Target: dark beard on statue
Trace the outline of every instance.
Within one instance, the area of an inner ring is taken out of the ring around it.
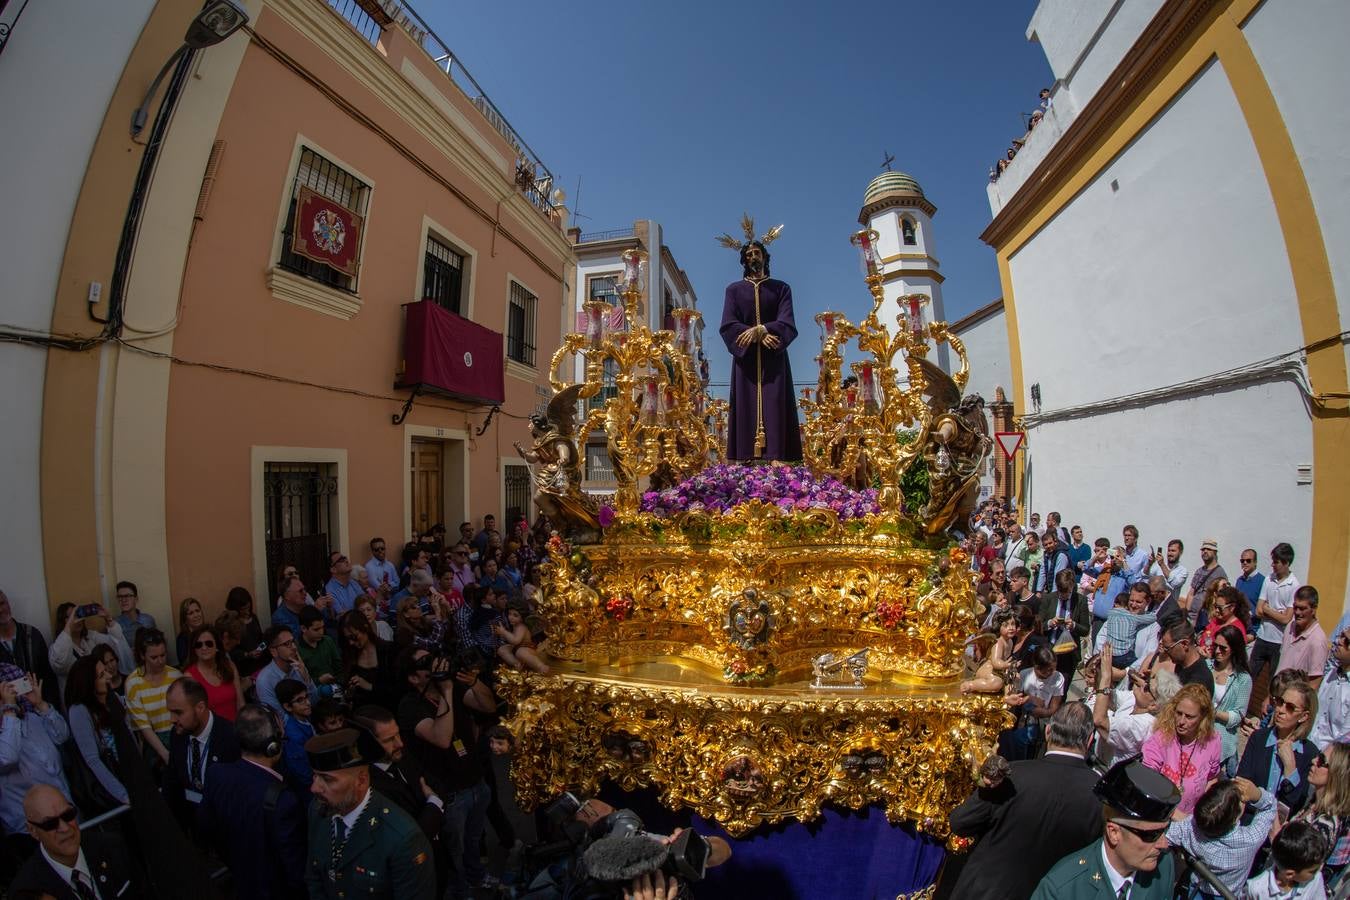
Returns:
[[[747,277],[757,277],[763,274],[763,264],[762,260],[755,258],[751,258],[746,261],[744,268],[744,275]]]

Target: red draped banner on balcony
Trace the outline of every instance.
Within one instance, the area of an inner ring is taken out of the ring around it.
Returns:
[[[499,404],[504,401],[503,335],[446,310],[432,300],[406,304],[404,360],[404,373],[396,386],[400,388],[420,387],[471,401]]]
[[[295,217],[291,234],[292,252],[328,266],[348,276],[355,277],[358,269],[360,243],[363,218],[351,210],[303,185],[297,195]]]

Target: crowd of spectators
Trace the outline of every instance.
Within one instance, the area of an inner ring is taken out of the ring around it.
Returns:
[[[1013,138],[1003,158],[998,159],[989,171],[989,179],[991,183],[996,182],[1024,145],[1030,134],[1042,121],[1050,106],[1051,100],[1051,92],[1049,88],[1042,88],[1039,93],[1038,106],[1027,116],[1026,129],[1021,138]]]
[[[986,768],[1013,763],[1005,784],[985,784],[951,817],[953,832],[976,840],[968,863],[944,877],[939,897],[1008,897],[1005,868],[996,880],[972,871],[1015,858],[1027,881],[1022,895],[1041,897],[1073,896],[1069,856],[1087,867],[1094,852],[1109,864],[1113,892],[1133,882],[1122,896],[1174,896],[1139,880],[1141,871],[1159,872],[1168,844],[1185,849],[1237,897],[1340,897],[1350,893],[1350,710],[1350,612],[1342,617],[1329,637],[1318,621],[1319,592],[1292,575],[1295,548],[1279,542],[1265,554],[1270,568],[1259,572],[1260,553],[1248,547],[1238,554],[1241,576],[1230,582],[1215,539],[1202,542],[1199,566],[1188,570],[1181,539],[1144,543],[1135,525],[1124,525],[1118,545],[1105,537],[1088,544],[1080,526],[1065,527],[1058,511],[1023,522],[995,501],[973,513],[965,539],[982,604],[981,631],[970,640],[965,691],[1000,693],[1015,717]],[[1166,820],[1149,829],[1109,808],[1085,824],[1069,815],[1070,803],[1092,799],[1076,767],[1063,768],[1063,755],[1108,764],[1136,757],[1175,791]],[[1050,847],[1027,848],[1023,831],[1051,834],[1039,817],[1052,813],[1080,824]],[[1189,867],[1180,867],[1176,889],[1178,897],[1220,897],[1220,891]],[[1059,769],[1022,765],[1060,757]],[[1037,782],[1049,777],[1058,785],[1042,791]]]
[[[198,897],[217,889],[252,898],[312,897],[305,819],[314,804],[324,810],[341,772],[317,772],[306,746],[313,738],[354,727],[379,742],[369,784],[402,810],[426,836],[437,878],[437,897],[468,897],[495,890],[499,880],[484,867],[485,830],[490,822],[500,848],[519,853],[521,846],[497,792],[490,755],[511,753],[514,738],[498,723],[500,703],[495,687],[504,668],[549,671],[534,645],[544,631],[536,602],[552,524],[515,522],[505,535],[490,514],[477,527],[465,522],[452,542],[440,525],[393,554],[382,537],[369,541],[369,559],[356,565],[342,552],[331,553],[326,580],[304,580],[292,564],[279,570],[267,629],[262,626],[251,591],[237,586],[218,599],[183,598],[172,635],[141,609],[136,585],[126,581],[116,585],[117,615],[100,604],[61,604],[51,642],[41,626],[15,621],[8,597],[0,591],[0,818],[5,830],[0,886],[78,897],[179,896],[164,885],[186,872],[218,874]],[[112,854],[130,893],[108,893],[98,868]],[[79,829],[98,818],[100,835]]]

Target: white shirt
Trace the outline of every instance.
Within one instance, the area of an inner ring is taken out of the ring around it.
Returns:
[[[284,782],[284,777],[272,767],[259,763],[254,760],[241,757],[242,761],[249,763],[273,776],[276,780]]]
[[[96,894],[102,896],[93,877],[82,849],[78,851],[75,867],[68,867],[53,859],[45,847],[40,847],[40,852],[47,862],[62,880],[74,890],[75,886],[72,881],[72,871],[78,871],[86,884],[94,888]]]
[[[1321,750],[1337,739],[1345,740],[1350,733],[1350,679],[1337,664],[1325,676],[1318,690],[1318,714],[1309,738],[1312,744]]]
[[[1117,759],[1123,759],[1141,752],[1142,745],[1152,732],[1155,721],[1154,715],[1143,713],[1135,713],[1132,706],[1129,711],[1112,710],[1108,712],[1109,733],[1106,744],[1112,752],[1102,760],[1107,763]]]
[[[1034,668],[1028,668],[1020,671],[1020,690],[1029,697],[1033,697],[1043,706],[1048,706],[1055,697],[1062,695],[1064,687],[1064,676],[1060,671],[1055,671],[1047,678],[1043,679],[1035,673]]]
[[[1265,601],[1271,610],[1284,611],[1292,608],[1294,594],[1301,585],[1297,578],[1291,572],[1284,581],[1277,581],[1272,573],[1266,575],[1258,597],[1258,602]],[[1256,633],[1256,638],[1273,643],[1281,643],[1286,626],[1271,621],[1262,617]]]
[[[1327,896],[1320,870],[1306,885],[1296,885],[1286,892],[1278,887],[1273,869],[1268,870],[1247,881],[1247,900],[1311,900],[1326,900]]]
[[[1179,561],[1170,571],[1169,575],[1164,576],[1160,564],[1155,562],[1148,568],[1148,575],[1164,577],[1174,599],[1178,599],[1181,588],[1187,583],[1188,569]],[[1201,600],[1204,598],[1196,598]]]
[[[365,795],[360,803],[348,813],[340,817],[344,823],[346,829],[345,834],[350,835],[361,815],[371,799],[372,793],[372,789],[368,788]]]
[[[1133,878],[1133,874],[1126,876],[1120,874],[1114,869],[1106,855],[1104,842],[1101,851],[1102,855],[1103,867],[1107,874],[1111,889],[1110,894],[1114,897],[1118,896],[1122,887],[1127,884],[1132,886]]]

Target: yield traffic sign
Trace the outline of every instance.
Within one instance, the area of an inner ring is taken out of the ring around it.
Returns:
[[[996,432],[995,437],[1002,451],[1007,459],[1012,460],[1015,454],[1025,439],[1025,432]]]

